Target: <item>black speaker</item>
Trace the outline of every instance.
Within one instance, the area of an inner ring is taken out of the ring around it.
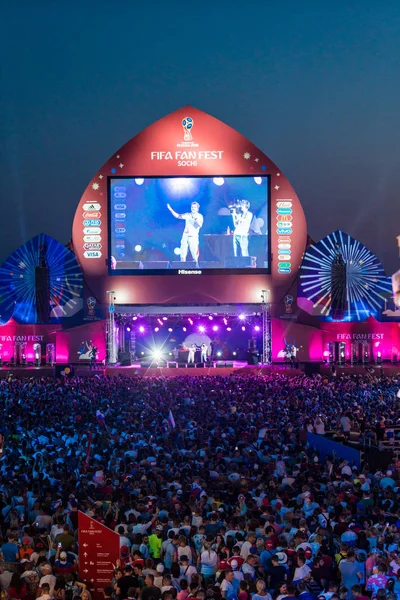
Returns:
[[[193,261],[185,261],[187,262],[179,261],[173,261],[170,266],[174,269],[196,270],[199,267],[197,267],[195,262]]]
[[[178,368],[185,368],[187,367],[187,363],[185,363],[179,362],[178,364]]]
[[[35,282],[36,308],[37,318],[39,323],[48,323],[50,319],[50,290],[49,269],[45,266],[40,266],[35,268]]]
[[[223,362],[217,362],[216,367],[219,368],[223,368],[225,367],[225,363]]]
[[[233,368],[233,362],[226,362],[225,365],[226,368]]]
[[[240,256],[234,257],[235,256],[226,258],[224,262],[225,268],[249,268],[253,267],[254,260],[253,257],[247,256],[249,257],[244,257]]]
[[[187,368],[194,368],[195,366],[195,364],[193,363],[188,363],[187,366]]]
[[[177,363],[175,362],[169,362],[168,365],[169,368],[177,368]]]
[[[166,368],[167,366],[167,361],[161,360],[158,363],[158,367]]]
[[[138,260],[139,261],[117,261],[117,268],[122,268],[125,270],[133,270],[144,269],[143,263],[142,262]]]
[[[204,368],[205,366],[203,362],[201,362],[197,364],[196,367],[199,368]]]
[[[120,366],[131,366],[132,362],[131,360],[131,356],[130,352],[121,352],[119,358]]]
[[[148,363],[142,363],[141,366],[141,368],[145,369],[149,369],[150,367],[155,366],[155,365]]]
[[[304,363],[304,371],[306,376],[312,376],[320,373],[320,363],[310,362],[308,363]]]
[[[168,261],[144,261],[143,264],[145,269],[149,269],[156,270],[160,269],[164,270],[172,268],[171,267],[171,263]]]
[[[347,307],[347,266],[343,257],[341,248],[339,244],[336,243],[335,250],[336,255],[331,267],[331,315],[333,320],[343,320]]]

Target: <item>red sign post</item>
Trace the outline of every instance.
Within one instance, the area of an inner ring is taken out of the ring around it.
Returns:
[[[103,588],[110,583],[113,577],[113,572],[114,566],[120,557],[120,539],[118,534],[92,518],[79,511],[78,519],[79,563],[79,571],[80,577],[86,584],[94,600],[103,600]]]

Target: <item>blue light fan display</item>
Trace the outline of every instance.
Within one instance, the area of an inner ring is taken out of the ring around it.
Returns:
[[[387,277],[379,260],[368,248],[347,234],[339,230],[331,234],[312,246],[306,251],[299,274],[299,297],[303,297],[313,303],[313,314],[317,314],[327,320],[332,320],[331,310],[332,294],[332,268],[339,249],[346,266],[346,287],[345,292],[346,308],[343,321],[363,321],[371,315],[376,318],[381,315],[385,302],[392,294],[391,278]]]
[[[35,270],[40,265],[41,256],[44,256],[48,272],[49,287],[50,321],[56,322],[63,318],[71,316],[82,308],[83,275],[74,254],[60,243],[45,234],[40,234],[22,245],[7,258],[0,268],[0,323],[4,324],[12,317],[19,323],[29,324],[38,322],[36,307],[36,287]]]

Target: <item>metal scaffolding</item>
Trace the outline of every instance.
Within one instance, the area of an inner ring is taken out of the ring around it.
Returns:
[[[262,316],[262,363],[266,365],[272,365],[272,324],[271,315],[270,292],[269,290],[262,290],[261,298],[262,300],[261,308]]]
[[[106,360],[107,364],[112,365],[116,365],[118,357],[115,326],[115,291],[107,291],[108,299],[108,313],[106,331],[106,343],[107,353]]]

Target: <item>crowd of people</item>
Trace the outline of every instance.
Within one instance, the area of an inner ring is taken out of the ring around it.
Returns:
[[[336,600],[400,600],[400,534],[399,475],[395,464],[374,471],[368,464],[354,465],[333,455],[323,459],[307,442],[307,434],[332,432],[337,440],[344,442],[353,431],[377,444],[395,435],[399,414],[399,381],[394,378],[370,375],[326,378],[299,376],[290,378],[283,375],[263,376],[136,378],[109,377],[16,380],[11,377],[0,382],[2,456],[0,462],[1,565],[0,582],[2,598],[21,600],[91,600],[91,590],[79,565],[78,510],[99,521],[120,535],[120,557],[103,595],[108,600],[139,598],[143,600],[185,600],[189,598],[225,600]]]

